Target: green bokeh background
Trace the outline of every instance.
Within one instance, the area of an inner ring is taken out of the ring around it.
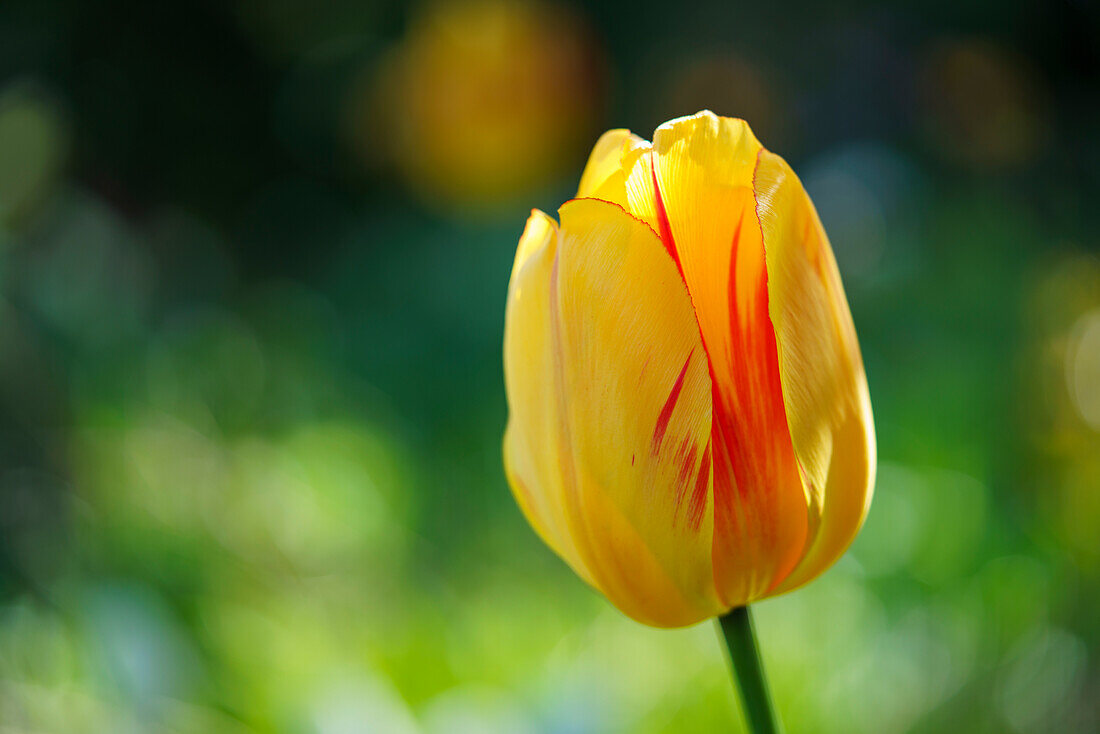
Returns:
[[[539,142],[512,157],[523,183],[474,202],[425,186],[403,169],[389,103],[369,90],[433,7],[380,0],[177,2],[6,0],[0,6],[0,733],[247,732],[306,734],[575,734],[735,731],[742,725],[713,626],[656,631],[624,619],[541,544],[512,501],[499,462],[506,413],[500,353],[505,293],[516,241],[531,205],[551,212],[570,195],[598,131],[622,125],[647,137],[657,123],[705,107],[748,119],[765,145],[788,158],[814,198],[837,253],[865,358],[879,440],[879,474],[872,512],[852,551],[810,587],[757,605],[757,623],[776,698],[790,732],[1097,732],[1100,722],[1100,14],[1083,2],[820,3],[556,6],[590,63],[558,79],[584,140],[555,144],[556,169],[527,170]],[[534,62],[559,49],[553,32],[527,52]],[[460,110],[434,121],[442,131],[471,125]],[[530,5],[502,2],[503,13],[530,13]]]

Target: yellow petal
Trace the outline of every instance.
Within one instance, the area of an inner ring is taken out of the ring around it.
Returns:
[[[787,425],[775,338],[769,315],[765,255],[753,189],[753,176],[761,146],[745,122],[704,112],[664,124],[655,133],[652,149],[653,200],[658,232],[677,257],[695,310],[714,378],[713,435],[715,474],[714,564],[719,593],[727,605],[736,606],[765,596],[788,575],[801,556],[808,533],[807,501]],[[640,208],[644,203],[642,173],[631,206]]]
[[[625,178],[624,191],[624,202],[619,202],[634,216],[644,221],[660,235],[668,250],[665,234],[659,228],[661,224],[658,220],[655,193],[655,183],[652,152],[652,144],[643,140],[634,140],[625,143],[621,157],[623,173]],[[670,254],[676,259],[675,250],[669,250]]]
[[[541,214],[527,229],[510,288],[505,331],[505,372],[510,414],[504,449],[510,484],[525,514],[548,543],[583,577],[632,618],[658,627],[691,624],[724,611],[713,583],[710,433],[711,389],[707,363],[686,290],[674,264],[654,232],[613,203],[580,198],[562,206],[560,229]]]
[[[594,147],[582,176],[577,195],[578,198],[594,198],[617,204],[626,210],[634,217],[643,221],[656,231],[658,224],[654,207],[653,186],[653,171],[651,163],[651,144],[627,130],[615,129],[604,133]]]
[[[875,474],[875,437],[867,386],[855,330],[832,250],[813,206],[796,175],[782,158],[764,151],[757,167],[755,188],[767,259],[771,317],[776,333],[784,399],[793,442],[809,492],[812,533],[805,557],[775,591],[787,591],[813,579],[839,558],[857,534],[869,508]]]
[[[506,433],[504,457],[505,471],[517,502],[540,537],[588,582],[592,580],[574,542],[556,484],[548,482],[540,486],[533,483],[532,477],[551,477],[558,464],[558,448],[552,443],[540,447],[538,441],[555,434],[559,419],[555,407],[542,396],[542,384],[552,367],[546,336],[549,332],[549,311],[544,307],[549,300],[549,275],[557,250],[558,230],[556,222],[541,211],[533,210],[519,242],[510,283],[505,329],[505,374],[511,411],[510,422]]]
[[[624,129],[613,129],[604,133],[595,144],[579,183],[577,197],[597,198],[618,203],[623,195],[615,193],[623,186],[623,175],[621,165],[621,156],[624,144],[636,136]]]

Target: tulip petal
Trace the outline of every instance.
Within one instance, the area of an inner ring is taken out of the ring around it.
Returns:
[[[732,607],[766,596],[794,568],[802,554],[808,534],[807,500],[788,428],[774,330],[770,319],[764,246],[753,189],[754,170],[762,147],[745,122],[704,112],[664,124],[654,133],[650,194],[659,234],[677,259],[695,309],[701,334],[710,362],[713,385],[713,435],[715,474],[714,558],[716,582],[723,601]],[[640,207],[645,197],[644,164],[636,164],[626,187],[639,193],[630,203]]]
[[[621,161],[623,147],[629,140],[637,138],[627,129],[613,129],[604,133],[595,144],[580,180],[577,193],[578,198],[596,198],[619,203],[623,196],[617,192],[622,190],[624,182]]]
[[[655,626],[682,626],[720,613],[724,608],[715,591],[712,558],[711,388],[708,367],[689,297],[675,266],[655,232],[614,204],[593,199],[576,199],[562,206],[560,229],[542,213],[533,215],[524,236],[510,288],[505,331],[505,372],[510,414],[504,449],[509,480],[519,504],[541,535],[578,573],[632,618]]]
[[[544,306],[549,300],[549,274],[557,249],[558,230],[556,222],[541,211],[533,210],[519,242],[511,278],[505,328],[505,365],[511,418],[506,432],[504,457],[505,469],[516,500],[531,524],[545,542],[591,584],[592,580],[569,531],[569,523],[556,485],[546,481],[539,492],[530,477],[549,477],[558,465],[557,450],[538,450],[537,438],[554,434],[559,418],[552,404],[541,397],[537,376],[550,374],[551,362],[546,340],[549,329],[549,312]],[[524,451],[513,451],[518,441],[525,447]]]
[[[784,398],[791,435],[809,493],[812,534],[804,558],[775,591],[788,591],[814,578],[840,557],[856,535],[869,509],[875,473],[875,439],[869,396],[857,338],[833,253],[815,210],[799,179],[781,157],[764,151],[760,157],[755,183],[767,259],[769,308],[775,328]]]

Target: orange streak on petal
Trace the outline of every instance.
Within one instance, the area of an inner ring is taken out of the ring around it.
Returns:
[[[655,225],[666,247],[672,249],[694,306],[712,381],[711,452],[703,457],[713,466],[714,519],[713,556],[716,585],[723,602],[731,606],[761,598],[794,568],[805,545],[807,531],[805,495],[786,419],[774,326],[770,320],[763,236],[752,185],[761,147],[744,123],[704,113],[666,124],[656,132],[651,157],[652,196]]]

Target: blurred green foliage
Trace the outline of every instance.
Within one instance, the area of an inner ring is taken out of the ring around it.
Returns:
[[[759,605],[757,618],[777,700],[790,732],[1091,732],[1100,728],[1100,216],[1100,15],[1086,4],[964,2],[771,6],[708,2],[650,15],[622,2],[587,8],[493,0],[450,11],[387,0],[163,3],[8,0],[0,6],[0,732],[567,733],[728,731],[741,724],[713,628],[658,632],[629,622],[588,589],[531,533],[511,499],[499,463],[505,410],[500,355],[504,298],[515,244],[530,206],[551,210],[570,196],[589,145],[603,127],[627,126],[646,137],[658,122],[706,107],[743,118],[802,175],[833,241],[862,343],[879,433],[880,471],[872,513],[850,554],[811,587]],[[489,120],[509,153],[456,181],[454,152]]]

